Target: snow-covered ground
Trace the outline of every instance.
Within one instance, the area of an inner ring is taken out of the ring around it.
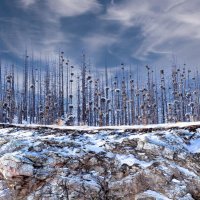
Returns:
[[[171,123],[159,124],[141,125],[134,125],[128,126],[130,125],[111,126],[103,126],[99,127],[93,126],[69,126],[61,125],[63,126],[57,125],[48,125],[30,124],[11,124],[12,126],[17,127],[24,127],[32,129],[43,128],[47,128],[65,130],[84,131],[93,131],[93,132],[101,130],[141,130],[141,131],[147,129],[164,129],[181,128],[185,128],[193,126],[198,127],[200,128],[200,122],[198,121],[196,122],[183,122]],[[7,124],[0,123],[0,126],[6,125]],[[8,123],[7,125],[9,125]]]
[[[67,196],[70,199],[89,199],[100,196],[110,199],[134,199],[153,197],[160,200],[171,199],[191,200],[200,198],[200,169],[199,165],[200,145],[200,128],[192,132],[186,129],[192,126],[198,127],[200,123],[182,123],[163,125],[107,127],[82,127],[48,126],[30,125],[22,126],[0,129],[0,195],[3,199],[13,198],[40,199],[44,198],[51,199],[62,199]],[[155,130],[148,132],[150,128],[155,128]],[[134,132],[128,131],[133,129],[136,130]]]

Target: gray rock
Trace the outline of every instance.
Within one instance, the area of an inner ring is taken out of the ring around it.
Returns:
[[[143,200],[174,199],[187,200],[200,199],[200,180],[199,157],[198,153],[191,154],[187,148],[189,138],[185,139],[185,135],[181,131],[174,130],[162,132],[157,131],[155,132],[141,134],[123,133],[116,132],[112,134],[108,131],[92,133],[69,133],[65,131],[52,131],[43,129],[31,134],[25,135],[26,131],[14,130],[10,129],[8,133],[1,135],[0,144],[0,200],[37,200],[102,199],[109,199],[113,200],[117,199],[130,200],[134,199]],[[183,144],[177,146],[181,140]],[[91,150],[89,151],[88,144]]]

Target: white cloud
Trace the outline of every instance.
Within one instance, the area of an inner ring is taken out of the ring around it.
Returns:
[[[41,4],[41,1],[37,0],[20,0],[20,4],[23,9],[29,9],[30,6],[34,5],[34,7],[31,7],[31,11],[38,17],[34,20],[39,20],[38,26],[32,27],[32,24],[27,21],[30,19],[24,19],[14,24],[17,19],[13,20],[10,27],[10,34],[7,34],[7,32],[2,33],[0,32],[1,37],[4,41],[4,43],[9,50],[18,56],[21,56],[19,50],[20,49],[25,49],[26,47],[29,49],[33,49],[36,57],[40,57],[40,54],[48,54],[56,52],[61,48],[66,49],[66,43],[69,43],[73,35],[67,32],[63,31],[61,25],[60,21],[62,17],[73,17],[81,15],[89,12],[96,13],[101,10],[101,6],[97,0],[44,0]],[[21,28],[21,26],[24,27],[26,28]]]
[[[56,18],[65,17],[72,17],[76,16],[81,15],[88,12],[98,13],[101,9],[102,5],[97,2],[99,1],[95,0],[51,0],[45,0],[43,1],[44,5],[42,12],[42,14],[49,13],[49,14],[53,14],[55,15],[50,17],[58,17]],[[39,3],[40,3],[41,6],[41,2],[37,0],[20,0],[20,3],[23,8],[28,8],[34,4]],[[38,8],[40,11],[41,13],[41,8]]]
[[[89,12],[93,12],[95,13],[99,11],[101,7],[99,3],[95,0],[57,0],[46,0],[47,4],[51,11],[51,12],[55,13],[58,17],[69,17],[76,16]]]
[[[48,27],[43,27],[38,24],[37,26],[35,25],[30,24],[29,21],[24,20],[15,18],[9,21],[9,32],[7,29],[3,30],[0,31],[0,36],[4,45],[5,50],[15,55],[20,58],[23,58],[24,53],[27,48],[30,54],[32,50],[33,51],[36,59],[40,59],[41,53],[43,56],[50,55],[55,55],[55,53],[58,53],[59,49],[59,45],[63,42],[67,42],[67,40],[59,29],[59,24],[52,23],[48,22]]]
[[[20,0],[23,7],[26,8],[27,8],[35,3],[37,0]]]
[[[101,56],[101,52],[103,48],[107,48],[107,50],[115,53],[115,49],[112,45],[116,47],[125,41],[135,41],[130,39],[126,33],[135,28],[140,30],[140,36],[134,33],[132,37],[137,36],[139,39],[139,44],[131,43],[127,46],[128,52],[132,51],[130,55],[126,54],[121,56],[131,56],[146,62],[152,53],[161,57],[169,58],[172,54],[176,54],[186,60],[195,60],[194,55],[198,57],[197,52],[200,51],[200,18],[200,0],[168,0],[164,1],[156,0],[131,0],[118,1],[110,0],[106,8],[106,14],[100,17],[103,21],[99,21],[99,27],[94,29],[91,26],[91,32],[83,35],[81,42],[93,56]],[[57,51],[64,46],[70,52],[70,45],[78,34],[73,35],[73,31],[70,33],[61,26],[61,17],[72,17],[79,16],[86,13],[91,12],[95,14],[101,12],[102,5],[96,0],[45,0],[41,1],[37,0],[20,0],[21,4],[25,9],[31,7],[31,11],[38,21],[41,27],[31,28],[31,23],[23,23],[23,20],[20,22],[24,26],[9,26],[9,32],[1,33],[0,34],[9,50],[18,54],[20,53],[19,49],[23,49],[29,45],[38,55],[42,52],[42,54]],[[109,25],[114,21],[119,23],[121,28],[115,32],[114,27],[110,33]],[[159,62],[166,62],[162,58]],[[121,47],[123,55],[123,44]],[[80,19],[80,23],[85,22]],[[24,19],[25,22],[29,19]],[[136,44],[138,47],[136,50]]]
[[[91,53],[96,53],[100,50],[105,47],[109,47],[110,46],[116,42],[117,42],[117,37],[115,35],[107,34],[104,35],[102,34],[93,33],[89,35],[88,36],[83,38],[83,41],[85,45],[88,49],[90,52]]]
[[[140,27],[143,39],[142,43],[136,51],[132,52],[132,56],[139,59],[144,60],[148,57],[150,53],[178,53],[176,54],[182,53],[184,57],[188,52],[187,48],[183,48],[188,45],[191,49],[191,44],[200,44],[200,21],[198,20],[200,17],[200,0],[192,0],[188,1],[184,0],[179,0],[175,1],[171,0],[166,1],[154,0],[151,1],[147,0],[138,0],[130,1],[126,0],[121,3],[112,5],[108,8],[107,13],[102,18],[106,20],[118,21],[122,27],[128,28],[135,27]],[[189,54],[193,54],[190,51]],[[197,45],[194,46],[197,48]]]

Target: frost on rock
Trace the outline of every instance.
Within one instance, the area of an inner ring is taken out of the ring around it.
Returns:
[[[191,200],[200,199],[200,177],[199,158],[200,136],[198,128],[194,133],[184,129],[177,129],[160,131],[142,132],[135,131],[132,133],[121,128],[113,130],[73,130],[73,131],[44,128],[39,128],[26,130],[22,128],[8,128],[0,129],[0,199],[14,200],[23,199],[33,200],[52,199],[103,199],[128,199],[142,200],[146,199],[169,200]]]
[[[187,146],[188,150],[192,153],[200,153],[200,138],[196,139],[190,141],[190,145]]]
[[[157,192],[150,190],[148,190],[140,194],[138,194],[136,198],[139,199],[149,199],[164,200],[171,200],[165,196],[164,195]]]

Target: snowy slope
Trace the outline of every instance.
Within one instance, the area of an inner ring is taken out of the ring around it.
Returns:
[[[85,131],[91,131],[108,130],[131,130],[142,131],[148,129],[156,130],[159,129],[159,130],[162,129],[162,130],[166,129],[166,130],[170,129],[188,128],[192,127],[196,128],[200,128],[200,123],[199,121],[197,122],[183,122],[171,123],[159,124],[141,125],[136,125],[130,126],[126,125],[116,126],[103,126],[99,127],[93,126],[69,126],[61,125],[63,126],[55,125],[48,125],[30,124],[8,124],[0,123],[1,128],[3,126],[17,127],[34,129],[43,128],[47,128],[63,130]]]
[[[42,128],[37,125],[25,126],[31,128],[29,130],[18,127],[4,128],[0,130],[0,198],[7,199],[40,199],[44,198],[49,199],[89,199],[102,197],[102,199],[136,199],[153,197],[160,200],[171,199],[178,199],[185,200],[200,199],[200,169],[199,165],[200,139],[200,129],[196,128],[195,133],[183,128],[176,129],[175,126],[184,127],[199,126],[199,123],[178,123],[180,124],[160,125],[125,127],[126,126],[97,128],[91,127],[68,127],[48,126],[49,129]],[[163,127],[173,128],[173,130],[156,130]],[[155,128],[155,131],[146,132],[146,128]],[[134,133],[131,133],[130,129],[136,130]]]

